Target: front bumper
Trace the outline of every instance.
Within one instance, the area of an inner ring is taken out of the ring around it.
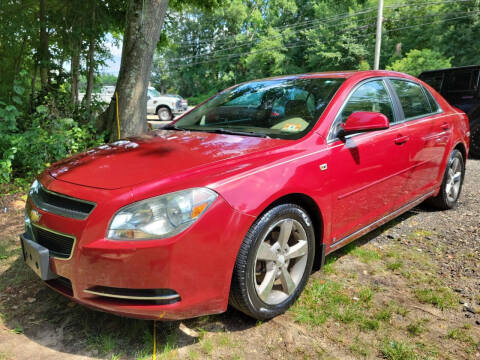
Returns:
[[[50,270],[60,278],[47,281],[47,285],[74,301],[95,309],[134,318],[175,320],[222,312],[227,308],[231,277],[237,252],[248,229],[253,221],[252,217],[233,210],[228,203],[219,196],[202,218],[185,231],[171,238],[159,240],[139,241],[112,241],[104,237],[109,218],[102,214],[102,205],[98,206],[87,220],[81,221],[64,217],[36,209],[42,216],[38,225],[59,232],[73,235],[77,240],[70,258],[66,259],[50,256]],[[160,297],[153,300],[146,298],[140,299],[135,296],[101,296],[112,291],[107,289],[124,289],[120,291],[155,291]],[[161,297],[178,294],[167,301]],[[28,207],[34,207],[33,203],[29,202]]]

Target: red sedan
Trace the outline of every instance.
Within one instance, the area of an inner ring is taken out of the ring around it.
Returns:
[[[180,319],[226,311],[228,303],[254,318],[268,319],[286,311],[300,295],[315,264],[321,266],[326,255],[426,200],[440,209],[454,208],[460,195],[469,147],[469,129],[467,115],[450,105],[428,85],[408,75],[384,71],[304,74],[259,80],[237,85],[218,94],[186,114],[163,130],[101,146],[60,162],[45,171],[32,186],[25,213],[26,231],[21,237],[25,261],[50,286],[73,300],[90,307],[122,315],[148,319]]]

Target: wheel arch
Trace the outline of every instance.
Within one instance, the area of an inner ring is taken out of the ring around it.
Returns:
[[[286,203],[291,203],[299,206],[305,209],[310,217],[314,228],[315,240],[315,256],[313,268],[315,270],[319,270],[324,264],[326,248],[324,241],[324,224],[323,215],[318,205],[313,198],[303,193],[289,193],[291,194],[284,195],[270,203],[262,212],[259,217],[274,207]]]
[[[461,142],[460,142],[456,144],[453,149],[455,150],[459,150],[460,151],[462,155],[464,160],[464,164],[466,163],[467,157],[467,153],[466,146]]]

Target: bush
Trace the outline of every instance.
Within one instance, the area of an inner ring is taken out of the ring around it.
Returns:
[[[410,75],[417,76],[424,71],[451,67],[450,58],[446,58],[441,54],[435,51],[428,49],[419,50],[415,49],[407,53],[406,56],[399,60],[394,61],[390,66],[387,66],[387,70],[392,70],[410,74]]]
[[[30,179],[36,175],[53,162],[104,142],[103,134],[97,135],[91,119],[85,119],[87,111],[76,111],[83,116],[82,120],[88,122],[81,124],[72,118],[64,117],[65,114],[58,111],[58,101],[48,100],[47,105],[38,105],[34,113],[27,115],[23,115],[16,105],[10,105],[0,102],[0,151],[0,183],[9,183],[15,178],[25,178]]]

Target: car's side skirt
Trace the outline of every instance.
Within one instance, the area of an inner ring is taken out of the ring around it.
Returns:
[[[329,252],[337,249],[362,236],[376,228],[386,223],[404,213],[414,207],[418,205],[426,199],[430,197],[434,194],[433,190],[410,202],[389,214],[388,214],[381,218],[364,227],[345,237],[333,243],[329,247]]]

